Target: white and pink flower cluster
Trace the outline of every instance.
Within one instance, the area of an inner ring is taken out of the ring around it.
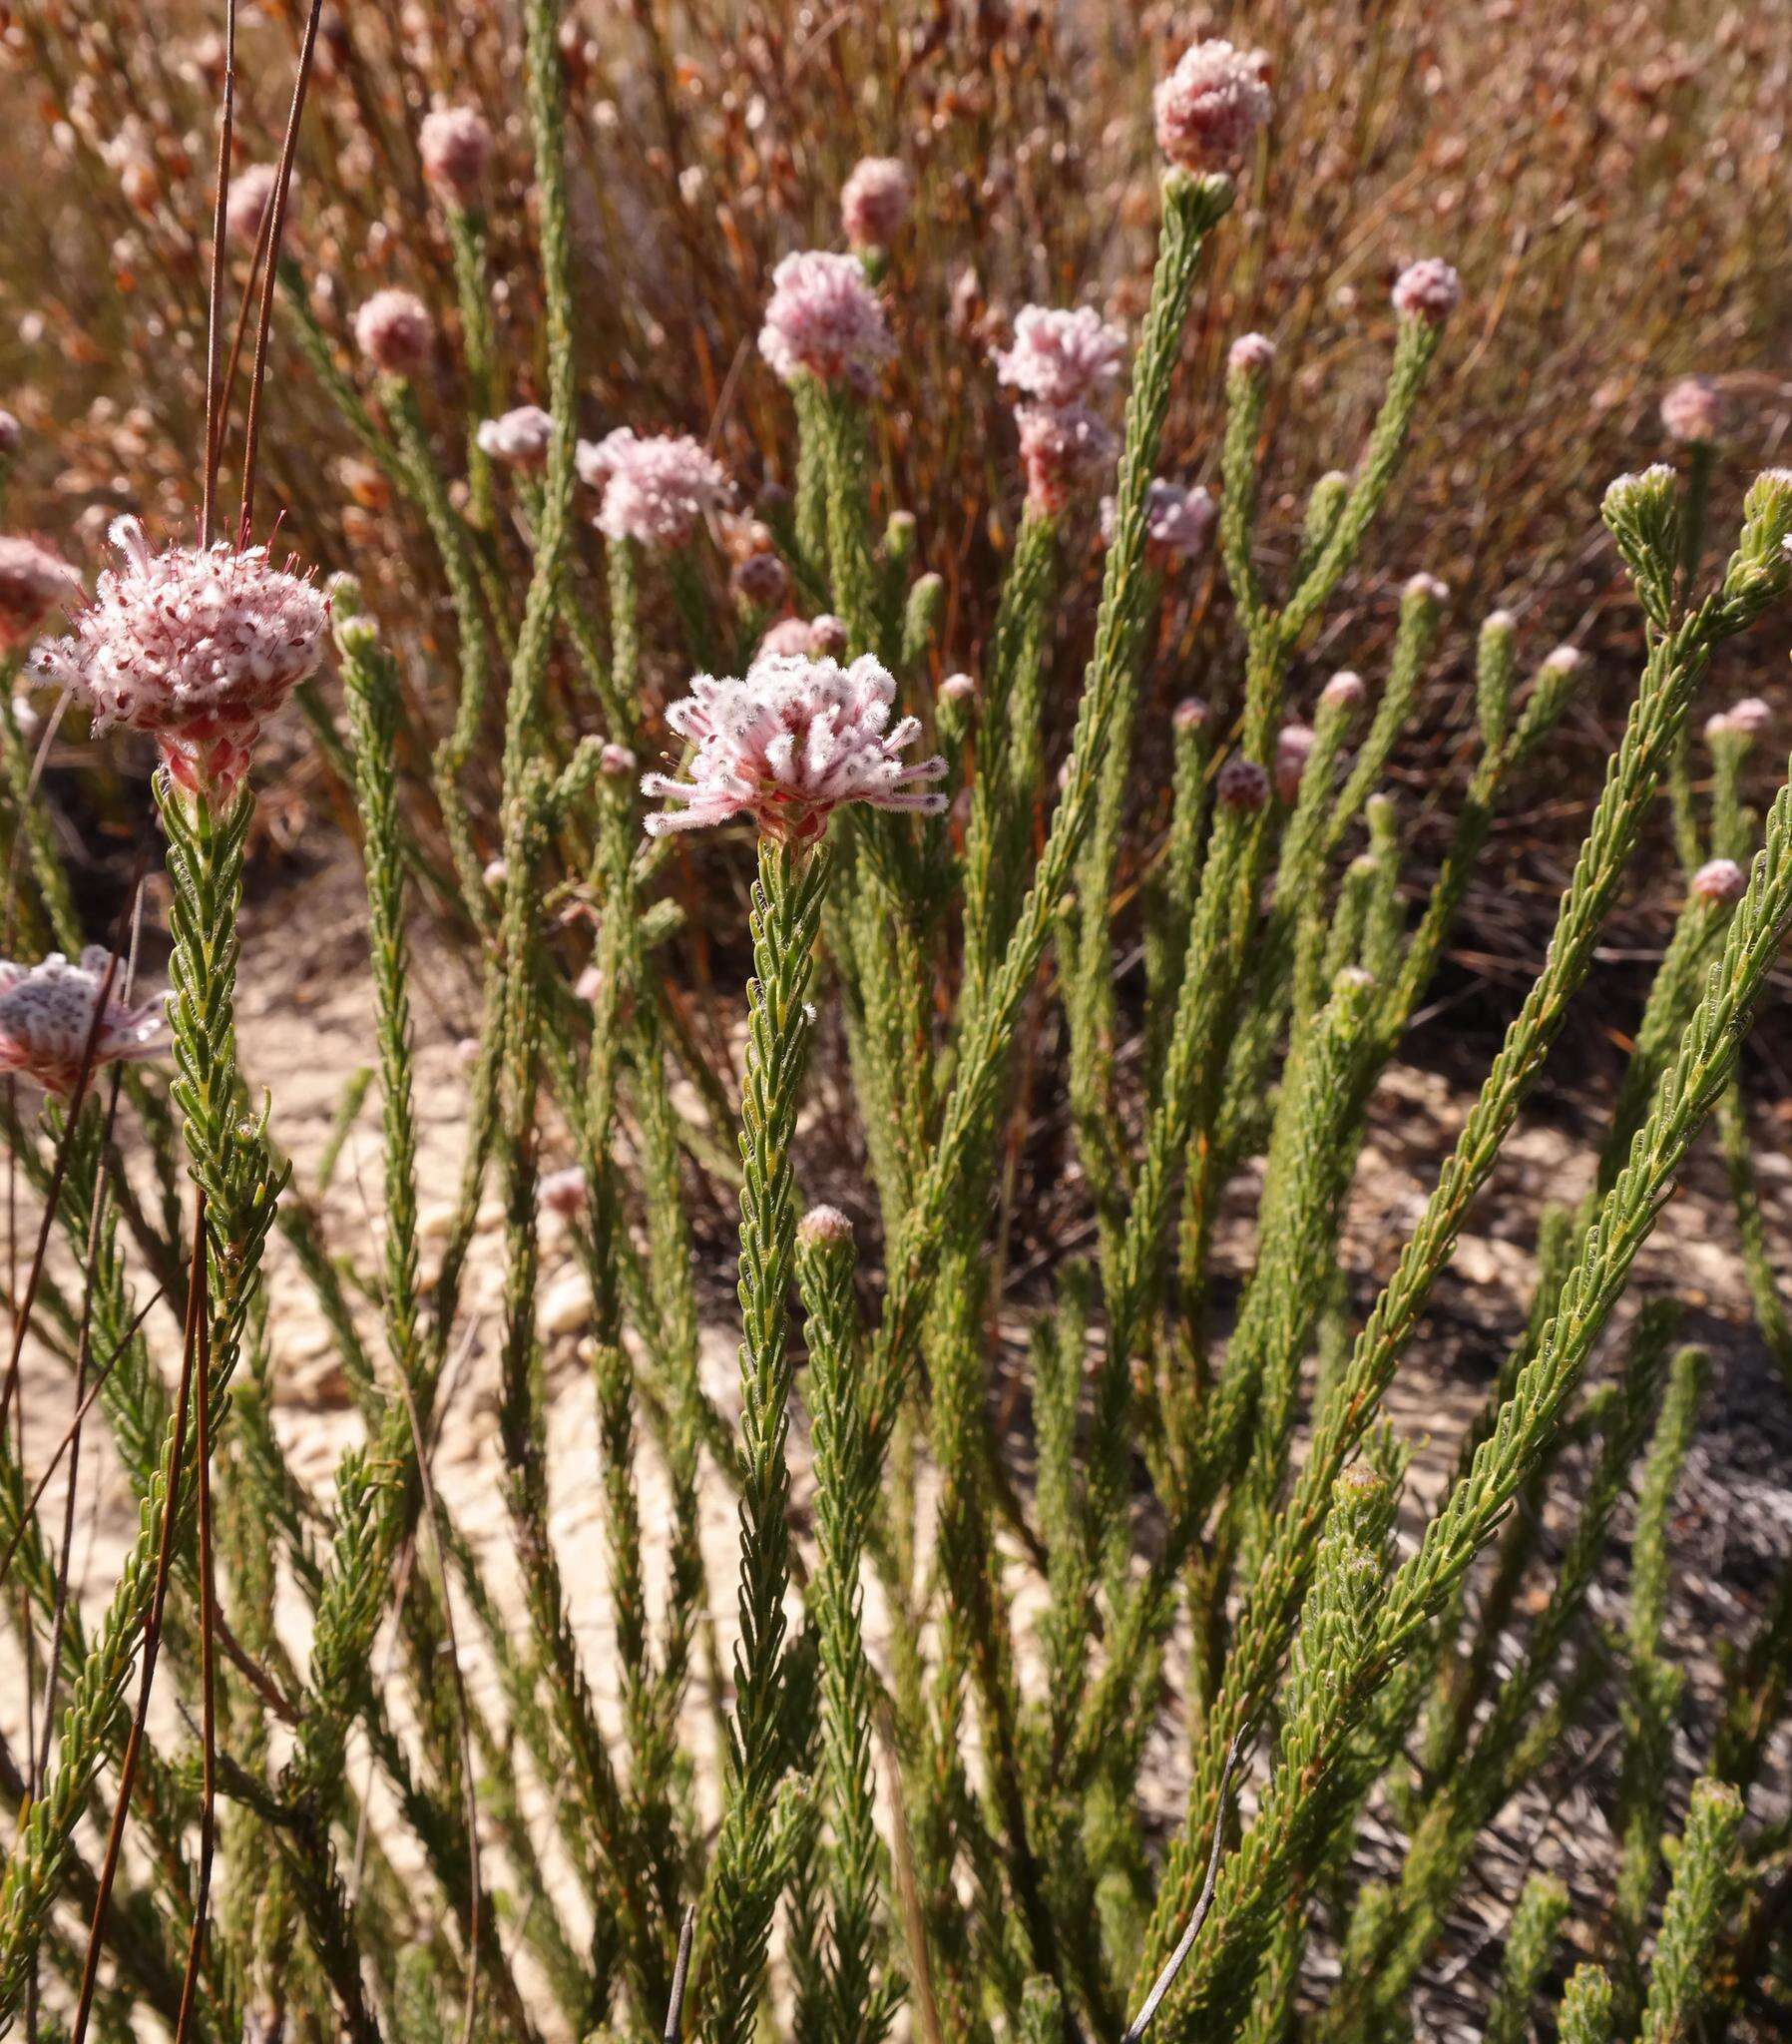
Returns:
[[[945,774],[942,758],[907,764],[899,756],[921,733],[914,717],[889,724],[896,685],[887,671],[869,655],[845,667],[831,659],[773,656],[757,660],[742,679],[696,676],[688,696],[668,709],[668,726],[695,748],[684,781],[657,772],[643,776],[643,793],[684,805],[647,818],[650,834],[708,827],[747,814],[762,833],[799,846],[820,838],[834,809],[851,801],[889,810],[937,813],[945,807],[945,795],[913,786]]]
[[[1217,508],[1204,486],[1183,486],[1158,477],[1148,483],[1145,504],[1145,540],[1147,561],[1160,572],[1177,563],[1196,562],[1207,554],[1217,517]],[[1116,499],[1108,496],[1101,507],[1103,540],[1112,545],[1116,518]]]
[[[0,960],[0,1073],[25,1075],[50,1092],[66,1098],[73,1093],[98,1015],[91,1070],[116,1062],[140,1060],[159,1054],[164,1042],[164,1002],[158,999],[132,1006],[108,988],[103,1010],[100,1005],[110,955],[104,946],[88,946],[77,965],[56,951],[35,966]],[[115,989],[123,975],[115,969]]]
[[[882,304],[856,256],[837,253],[810,251],[786,256],[773,270],[772,289],[758,341],[760,352],[776,374],[787,383],[804,374],[867,394],[896,350]]]
[[[1118,444],[1114,432],[1095,410],[1094,401],[1119,377],[1124,358],[1124,334],[1090,307],[1067,309],[1028,304],[1015,318],[1013,346],[994,355],[999,381],[1022,394],[1015,412],[1031,507],[1043,514],[1057,514],[1090,488],[1114,460]]]
[[[889,249],[908,220],[913,201],[913,189],[909,174],[900,160],[891,158],[866,158],[856,166],[841,188],[842,219],[847,238],[854,251],[881,252]]]
[[[31,643],[52,609],[77,597],[82,588],[75,570],[52,549],[34,538],[23,536],[0,536],[0,650],[15,650]]]
[[[581,442],[575,457],[582,480],[603,494],[596,524],[608,536],[659,551],[686,545],[706,516],[727,506],[733,489],[724,469],[697,441],[685,435],[639,436],[627,427],[615,429],[598,443]]]
[[[546,467],[552,443],[553,421],[548,412],[536,405],[523,405],[480,423],[475,436],[477,445],[490,459],[511,467],[532,471]]]
[[[40,676],[68,688],[90,706],[96,732],[116,724],[155,736],[170,773],[187,790],[227,800],[243,777],[260,726],[320,663],[329,603],[307,578],[273,567],[264,548],[171,546],[154,554],[136,518],[115,520],[110,535],[124,560],[100,575],[93,602],[78,615],[73,636],[43,643],[34,662]]]
[[[1240,50],[1224,39],[1210,39],[1192,45],[1156,89],[1153,105],[1158,146],[1170,163],[1197,174],[1230,173],[1240,168],[1256,136],[1269,119],[1272,103],[1266,80],[1268,60],[1263,52]]]

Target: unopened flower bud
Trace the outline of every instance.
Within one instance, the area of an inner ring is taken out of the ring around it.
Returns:
[[[1410,603],[1423,603],[1440,607],[1449,601],[1449,587],[1439,579],[1425,572],[1419,572],[1409,578],[1403,588],[1403,601]]]
[[[836,659],[845,652],[849,641],[848,628],[842,619],[832,614],[822,613],[809,621],[810,652],[815,658]]]
[[[842,220],[849,244],[857,251],[888,250],[905,224],[913,205],[913,188],[907,170],[899,160],[888,158],[868,158],[859,162],[841,189]]]
[[[1715,905],[1732,903],[1741,897],[1746,888],[1747,878],[1741,866],[1733,859],[1719,857],[1706,862],[1693,875],[1690,883],[1694,893],[1708,903]]]
[[[434,335],[429,313],[420,298],[406,290],[391,288],[379,291],[359,308],[353,325],[359,350],[376,367],[389,375],[413,379],[427,365]]]
[[[475,198],[493,150],[493,135],[483,116],[472,107],[437,108],[424,118],[418,132],[419,152],[426,179],[444,195],[463,207]]]
[[[1190,697],[1179,701],[1172,713],[1172,726],[1177,732],[1192,733],[1202,730],[1209,722],[1210,712],[1206,703],[1201,699]]]
[[[1230,810],[1241,813],[1260,810],[1267,804],[1270,793],[1269,776],[1260,765],[1241,756],[1236,755],[1226,761],[1217,777],[1216,790],[1220,803]]]
[[[1277,794],[1284,803],[1292,803],[1298,795],[1303,774],[1316,741],[1316,735],[1310,727],[1301,723],[1289,723],[1278,732],[1275,746],[1274,780]]]
[[[1366,688],[1360,676],[1353,671],[1345,670],[1332,675],[1319,696],[1320,709],[1334,708],[1351,709],[1360,704],[1366,695]]]
[[[1230,375],[1252,377],[1266,374],[1274,362],[1276,354],[1274,343],[1261,332],[1249,332],[1231,342],[1227,357],[1227,368]]]
[[[846,1215],[834,1206],[822,1204],[812,1208],[798,1221],[796,1234],[799,1247],[810,1250],[829,1250],[851,1245],[854,1239],[852,1224]]]
[[[955,703],[968,703],[974,701],[976,693],[976,684],[969,674],[960,672],[947,677],[940,685],[939,694],[940,701]]]
[[[1462,293],[1461,277],[1452,265],[1439,257],[1428,257],[1412,263],[1400,273],[1393,288],[1392,303],[1400,316],[1419,319],[1434,325],[1442,323],[1460,304]]]
[[[639,763],[636,755],[628,746],[615,742],[609,742],[603,747],[600,757],[600,771],[606,776],[616,778],[633,777],[638,767]]]
[[[774,552],[762,551],[747,555],[734,566],[731,576],[732,589],[739,600],[755,609],[768,609],[780,604],[788,590],[789,577],[781,559]]]

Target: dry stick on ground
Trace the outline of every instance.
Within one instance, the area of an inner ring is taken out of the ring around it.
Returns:
[[[1121,2039],[1121,2044],[1137,2044],[1189,1955],[1213,1902],[1224,1839],[1227,1797],[1232,1775],[1242,1753],[1246,1735],[1241,1731],[1234,1739],[1225,1759],[1217,1795],[1218,1814],[1203,1885],[1184,1932],[1162,1968],[1138,2012]]]

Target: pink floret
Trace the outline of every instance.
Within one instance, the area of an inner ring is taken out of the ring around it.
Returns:
[[[1264,77],[1268,60],[1262,52],[1240,50],[1226,40],[1212,39],[1192,45],[1156,90],[1153,103],[1158,147],[1171,163],[1197,173],[1228,172],[1238,168],[1270,114],[1272,102]]]
[[[820,838],[835,807],[856,800],[881,809],[939,813],[946,797],[911,785],[944,775],[943,759],[906,764],[899,755],[920,736],[920,723],[911,716],[889,726],[895,686],[888,672],[869,655],[845,667],[833,660],[775,655],[758,659],[743,679],[696,677],[689,694],[667,712],[670,728],[695,748],[685,780],[651,772],[641,782],[646,795],[683,803],[683,808],[648,817],[650,834],[712,826],[744,813],[765,833],[800,846]]]
[[[92,1031],[110,955],[104,947],[90,945],[74,965],[62,953],[52,953],[35,967],[0,960],[0,1072],[24,1074],[50,1092],[66,1098],[73,1092]],[[165,1046],[164,1004],[161,999],[131,1006],[109,991],[100,1021],[91,1068],[157,1056]],[[123,967],[114,970],[114,988],[123,986]]]
[[[93,601],[78,617],[73,635],[42,644],[33,663],[39,676],[68,688],[89,705],[97,732],[116,724],[153,735],[172,777],[188,790],[228,798],[240,782],[261,725],[320,664],[329,602],[307,578],[272,566],[264,548],[171,546],[153,554],[136,518],[116,519],[110,535],[124,560],[101,574]]]
[[[729,503],[733,489],[723,468],[692,437],[665,435],[642,437],[625,427],[616,429],[599,443],[581,443],[576,458],[583,480],[604,492],[597,523],[608,538],[632,540],[651,549],[672,549],[687,543],[705,517]]]
[[[827,252],[804,252],[784,256],[773,272],[773,288],[759,337],[759,350],[776,374],[787,382],[804,373],[867,393],[896,350],[881,303],[855,256]]]
[[[1060,407],[1088,403],[1120,374],[1124,358],[1124,334],[1090,307],[1067,309],[1028,305],[1016,316],[1013,346],[994,355],[1000,381],[1041,403]]]

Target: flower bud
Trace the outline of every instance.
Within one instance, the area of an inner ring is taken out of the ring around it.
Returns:
[[[799,1248],[812,1251],[836,1250],[853,1245],[854,1232],[849,1218],[835,1206],[823,1204],[811,1208],[797,1223],[796,1237]]]
[[[1319,699],[1320,710],[1348,711],[1361,704],[1366,694],[1366,688],[1360,676],[1353,671],[1343,670],[1333,675],[1322,690]]]
[[[1693,892],[1704,901],[1713,905],[1729,904],[1739,899],[1746,889],[1748,879],[1741,866],[1732,859],[1720,857],[1707,861],[1693,874],[1690,884]]]
[[[415,377],[428,363],[434,333],[427,309],[416,294],[392,287],[378,292],[361,306],[354,321],[355,339],[361,353],[376,367],[387,374],[407,379]]]
[[[1225,762],[1217,776],[1216,791],[1221,805],[1236,813],[1256,812],[1265,807],[1270,795],[1270,778],[1260,765],[1241,756],[1235,755]]]
[[[1460,304],[1462,293],[1461,279],[1455,268],[1442,258],[1428,257],[1415,262],[1402,271],[1393,286],[1392,299],[1395,310],[1404,318],[1418,319],[1435,326],[1441,324]]]

